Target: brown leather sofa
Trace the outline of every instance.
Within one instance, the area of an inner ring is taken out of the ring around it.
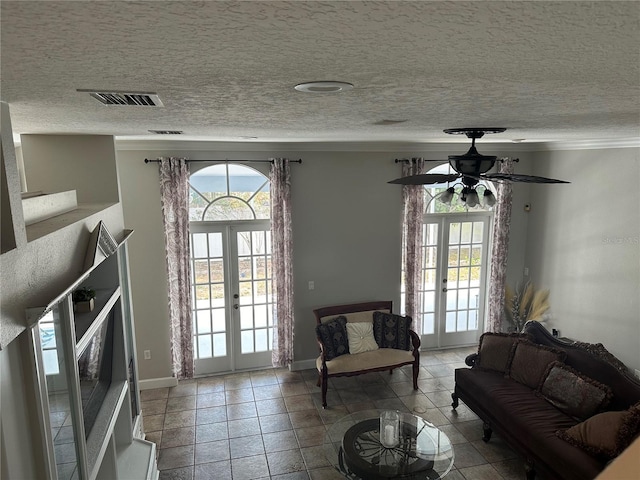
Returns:
[[[567,370],[590,379],[596,384],[610,388],[609,396],[597,412],[593,412],[585,418],[576,418],[576,414],[570,415],[550,402],[540,391],[543,380],[534,388],[514,379],[513,365],[500,372],[507,348],[486,368],[482,368],[483,349],[482,338],[478,354],[467,356],[466,363],[472,368],[460,368],[455,371],[455,387],[452,407],[456,408],[461,400],[484,421],[484,440],[488,442],[493,430],[525,459],[525,471],[528,479],[535,478],[537,472],[543,479],[584,480],[595,478],[619,452],[605,442],[613,442],[617,448],[624,449],[640,432],[640,382],[631,375],[626,366],[599,344],[590,344],[556,339],[538,322],[530,321],[525,326],[523,332],[533,344],[540,346],[538,350],[543,355],[559,355]],[[564,387],[560,387],[560,401],[574,401],[577,397]],[[624,427],[612,431],[619,418],[623,419]],[[509,353],[510,361],[515,362],[513,345]],[[581,400],[573,402],[579,409],[585,402]],[[514,338],[515,342],[529,343],[521,338]],[[537,359],[531,358],[530,367],[536,363]],[[558,389],[557,382],[549,385]],[[590,382],[580,380],[584,386]]]

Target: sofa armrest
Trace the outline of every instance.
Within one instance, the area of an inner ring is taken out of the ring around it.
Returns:
[[[474,367],[478,357],[478,353],[472,353],[465,358],[465,364],[470,367]]]

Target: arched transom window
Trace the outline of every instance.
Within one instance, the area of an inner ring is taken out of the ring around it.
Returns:
[[[191,221],[221,221],[270,219],[270,201],[269,180],[266,176],[254,169],[244,165],[224,163],[207,167],[192,174],[189,181],[190,186],[189,212]]]
[[[457,182],[443,183],[439,184],[425,185],[424,190],[424,197],[425,213],[463,213],[470,210],[491,211],[492,208],[480,202],[477,206],[470,208],[465,203],[460,200],[460,192],[462,188],[462,183],[458,180]],[[425,173],[431,174],[445,174],[456,173],[448,163],[437,166]],[[437,198],[449,187],[454,187],[456,193],[450,203],[444,203]],[[475,187],[481,196],[486,188],[495,194],[496,190],[495,186],[491,183],[487,181],[481,180]]]

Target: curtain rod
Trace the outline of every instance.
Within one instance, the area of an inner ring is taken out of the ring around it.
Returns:
[[[220,163],[227,162],[238,162],[259,163],[273,163],[273,160],[239,160],[235,159],[231,160],[227,159],[221,160],[197,160],[186,160],[187,163],[198,162],[216,162]],[[159,163],[162,161],[158,159],[149,159],[145,158],[143,163]],[[301,164],[303,159],[298,159],[296,160],[290,160],[290,163],[297,163]]]

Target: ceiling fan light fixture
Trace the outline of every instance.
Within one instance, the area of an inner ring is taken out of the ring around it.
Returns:
[[[496,203],[496,198],[494,194],[488,189],[485,188],[483,195],[483,204],[490,207],[494,206]]]
[[[472,188],[470,188],[466,195],[466,205],[471,208],[478,206],[480,202],[479,197],[476,190]]]
[[[440,194],[439,200],[443,203],[449,205],[451,204],[455,192],[454,187],[450,187]]]

